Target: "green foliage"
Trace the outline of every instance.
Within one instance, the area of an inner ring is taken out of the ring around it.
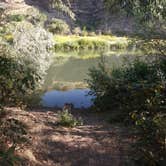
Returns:
[[[20,158],[15,155],[15,146],[13,146],[9,148],[5,151],[0,151],[0,163],[1,165],[10,166],[15,166],[17,163],[17,166],[20,160]]]
[[[66,43],[55,44],[55,50],[61,50],[68,51],[66,50],[70,51],[74,50],[73,51],[77,50],[75,51],[82,50],[92,50],[99,49],[97,50],[103,49],[101,50],[108,49],[109,47],[109,45],[104,41],[99,41],[91,40],[81,39],[79,40],[71,42],[73,41],[64,42]]]
[[[0,165],[9,166],[20,165],[17,157],[15,153],[16,149],[21,147],[27,140],[27,129],[25,125],[16,119],[7,116],[7,111],[2,108],[5,106],[14,106],[19,105],[26,104],[25,99],[26,96],[33,93],[35,89],[39,87],[42,82],[41,81],[45,74],[46,67],[48,67],[50,51],[51,45],[52,47],[51,35],[43,29],[38,27],[36,29],[32,24],[25,22],[20,22],[22,18],[15,15],[9,18],[12,20],[5,20],[0,18],[0,24],[2,25],[0,28],[0,66],[0,130]],[[12,28],[9,28],[6,21],[14,21]]]
[[[154,58],[151,57],[144,62],[138,59],[135,60],[124,67],[110,71],[110,69],[106,67],[104,61],[99,65],[99,69],[92,68],[89,74],[91,78],[88,82],[91,90],[92,90],[90,94],[96,96],[94,103],[95,108],[100,111],[102,110],[112,111],[114,115],[117,110],[118,115],[121,111],[121,116],[116,116],[110,121],[123,122],[133,124],[139,132],[139,135],[136,146],[136,153],[137,161],[139,165],[162,165],[165,160],[164,156],[165,152],[165,141],[166,133],[165,128],[166,120],[166,116],[165,112],[166,108],[166,70],[166,61],[165,56],[159,56]]]
[[[39,25],[44,26],[45,22],[47,19],[47,15],[44,13],[40,12],[40,10],[35,8],[30,8],[28,9],[27,10],[27,14],[25,19],[30,22],[34,25]]]
[[[154,166],[159,165],[164,166],[165,162],[166,162],[165,153],[165,143],[166,133],[165,129],[166,125],[166,116],[165,114],[160,112],[155,112],[159,110],[155,110],[154,112],[152,111],[145,111],[141,113],[135,112],[131,113],[131,117],[132,119],[135,123],[136,128],[139,132],[139,136],[135,145],[135,152],[134,159],[137,165],[147,165]]]
[[[77,41],[80,49],[91,49],[91,50],[95,49],[93,50],[98,49],[103,49],[107,47],[108,46],[107,43],[104,42],[104,41],[86,40],[87,39],[83,40],[81,39]]]
[[[82,30],[82,35],[84,36],[88,36],[88,34],[87,27],[85,25]]]
[[[76,28],[72,29],[72,33],[76,35],[81,35],[82,33],[82,31],[80,27],[74,27]]]
[[[68,127],[73,127],[81,125],[83,125],[83,122],[81,118],[77,119],[70,113],[69,112],[68,110],[64,110],[61,112],[59,112],[59,123],[57,124]]]
[[[24,100],[24,95],[27,94],[31,93],[35,88],[35,86],[40,79],[40,76],[29,66],[24,66],[24,64],[21,64],[20,60],[12,55],[12,53],[5,48],[1,48],[0,53],[0,102],[4,105],[8,104],[13,105],[17,103],[18,104]]]
[[[19,104],[23,103],[25,98],[37,89],[43,83],[43,79],[45,75],[45,72],[48,67],[49,62],[49,57],[51,53],[52,42],[52,38],[51,34],[46,32],[43,28],[35,27],[31,24],[27,22],[17,23],[17,28],[13,29],[8,27],[8,25],[2,25],[3,31],[0,37],[1,42],[0,49],[0,102],[4,105],[12,105]]]
[[[152,0],[154,1],[148,0],[143,0],[145,1],[139,0],[105,0],[105,4],[106,6],[109,10],[113,10],[118,9],[118,10],[123,9],[129,14],[132,14],[140,18],[141,21],[147,21],[156,19],[160,20],[164,20],[164,19],[166,16],[165,12],[166,8],[166,4],[165,0]]]
[[[52,35],[40,27],[35,27],[31,24],[24,23],[26,24],[20,24],[17,28],[17,29],[13,34],[14,38],[12,47],[20,57],[20,59],[21,63],[25,65],[24,67],[28,67],[31,68],[34,73],[35,74],[36,74],[41,78],[36,85],[37,88],[40,87],[40,86],[43,82],[44,77],[49,66],[50,60],[50,56],[52,52],[51,49],[53,45]]]
[[[120,10],[121,8],[122,3],[121,0],[104,0],[105,6],[109,11],[110,9],[110,12],[114,13]]]
[[[115,49],[113,50],[119,49],[123,49],[127,48],[127,44],[128,45],[126,41],[122,42],[116,41],[110,42],[109,39],[103,39],[99,37],[99,38],[95,36],[90,36],[92,37],[79,37],[72,39],[67,40],[63,42],[56,43],[55,44],[54,49],[55,47],[55,51],[61,50],[66,51],[72,51],[89,50],[100,50],[98,51],[104,50]],[[56,38],[55,37],[55,42],[56,42]]]
[[[8,15],[7,20],[10,21],[20,22],[24,20],[25,18],[25,16],[24,15],[16,14],[14,15]]]
[[[112,71],[106,66],[104,61],[101,62],[98,69],[94,68],[90,69],[90,73],[89,74],[91,79],[88,82],[93,94],[97,97],[95,101],[96,102],[103,103],[101,107],[102,111],[105,106],[107,110],[108,109],[116,107],[117,109],[117,103],[119,106],[119,110],[122,106],[122,108],[127,107],[126,103],[127,104],[131,99],[133,107],[136,106],[133,102],[134,92],[139,96],[140,95],[135,92],[139,91],[141,96],[142,92],[147,90],[156,86],[155,83],[161,82],[165,80],[165,61],[163,60],[160,62],[155,61],[157,62],[152,63],[149,61],[148,63],[137,60],[136,59],[133,63],[129,63],[126,67],[118,69],[116,69]],[[145,100],[147,96],[143,96],[145,97],[139,99],[141,104]],[[133,92],[133,96],[131,96],[131,92]],[[119,102],[119,98],[121,98],[121,102]],[[119,104],[123,104],[123,106],[121,105]],[[99,106],[100,108],[100,103]]]
[[[13,41],[14,39],[12,34],[7,34],[3,36],[6,42],[10,44],[13,44]]]
[[[64,21],[63,20],[54,18],[55,19],[53,19],[48,23],[47,27],[50,33],[51,32],[54,34],[66,34],[70,33],[70,29],[67,23]]]

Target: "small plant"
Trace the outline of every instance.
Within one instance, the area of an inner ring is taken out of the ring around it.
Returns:
[[[84,26],[82,32],[82,36],[87,36],[88,34],[88,32],[86,26]]]
[[[12,146],[5,151],[0,151],[0,164],[6,166],[13,166],[17,164],[17,166],[20,160],[20,158],[15,155],[15,148],[17,147],[14,146]]]
[[[76,119],[67,109],[65,110],[64,110],[58,114],[59,116],[59,125],[65,126],[68,127],[73,127],[81,125],[83,125],[83,122],[81,118]]]
[[[15,15],[9,15],[8,18],[9,21],[20,22],[24,20],[25,18],[25,16],[23,15],[17,14]]]
[[[41,11],[35,8],[29,8],[27,11],[28,14],[26,16],[26,20],[27,20],[33,24],[34,25],[39,25],[44,26],[44,24],[47,19],[47,17],[44,13],[40,12]]]
[[[47,27],[49,31],[50,32],[54,34],[66,34],[70,33],[70,29],[68,25],[65,21],[58,19],[52,19],[49,23]]]
[[[5,40],[10,44],[12,44],[14,39],[13,35],[11,34],[6,34],[4,37]]]
[[[82,31],[81,31],[80,27],[75,27],[77,28],[74,28],[72,32],[76,35],[81,35]]]

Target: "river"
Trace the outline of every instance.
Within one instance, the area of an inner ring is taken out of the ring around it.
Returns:
[[[128,62],[133,56],[138,54],[132,51],[128,52],[124,51],[125,52],[117,52],[117,53],[106,51],[108,52],[94,52],[90,51],[88,52],[70,52],[62,53],[60,52],[55,54],[52,58],[52,62],[47,72],[43,88],[46,93],[42,97],[42,105],[46,107],[62,107],[66,103],[72,103],[75,108],[88,108],[93,104],[92,100],[94,96],[88,96],[89,90],[86,81],[88,79],[88,75],[89,69],[94,67],[98,67],[99,62],[101,61],[101,56],[105,61],[109,68],[117,68]]]

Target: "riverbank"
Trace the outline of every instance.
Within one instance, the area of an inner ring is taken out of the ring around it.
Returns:
[[[125,49],[128,45],[128,38],[126,37],[119,37],[108,35],[95,35],[95,34],[92,36],[83,36],[71,35],[67,36],[55,35],[54,37],[55,45],[54,47],[55,51],[59,50],[70,51],[87,50],[100,50],[119,49]]]
[[[155,39],[157,38],[151,39],[147,39],[135,37],[126,37],[128,36],[121,37],[110,35],[98,35],[94,34],[92,35],[87,35],[83,36],[75,35],[55,35],[54,38],[54,52],[61,52],[61,55],[63,55],[62,52],[68,52],[70,55],[70,52],[77,52],[84,54],[88,51],[92,52],[96,57],[96,52],[110,52],[114,53],[117,52],[123,54],[121,53],[136,51],[142,54],[142,55],[147,53],[151,54],[155,54],[156,52],[155,47],[154,49],[154,44],[157,40],[159,46],[165,45],[166,41],[162,39]]]
[[[6,108],[10,113],[10,117],[17,119],[27,125],[28,129],[28,133],[29,143],[22,148],[17,150],[16,153],[22,158],[22,162],[24,166],[28,165],[35,166],[64,166],[77,165],[84,166],[84,165],[99,166],[101,165],[106,166],[110,165],[116,166],[123,165],[130,160],[129,153],[130,146],[133,141],[133,137],[128,131],[127,127],[123,127],[115,124],[112,125],[106,122],[106,114],[100,114],[100,117],[97,113],[83,110],[72,110],[73,116],[77,117],[81,117],[83,120],[83,125],[72,128],[68,128],[57,125],[58,119],[58,110],[51,109],[32,109],[27,112],[17,108]]]

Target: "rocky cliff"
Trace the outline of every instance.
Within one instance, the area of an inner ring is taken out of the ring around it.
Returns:
[[[95,30],[99,29],[102,31],[115,33],[117,32],[132,33],[134,28],[134,24],[135,24],[133,19],[128,17],[123,13],[124,14],[121,13],[111,14],[105,9],[103,0],[46,0],[48,1],[42,0],[25,0],[30,4],[36,4],[41,7],[45,9],[49,12],[51,17],[55,17],[59,18],[64,19],[71,25],[85,27],[89,30]],[[61,12],[62,11],[58,10],[58,5],[53,5],[58,2],[68,7],[66,9],[71,11],[74,15],[75,19],[74,22],[65,11]]]
[[[104,6],[103,0],[1,0],[2,3],[2,1],[9,5],[10,7],[14,8],[16,7],[21,9],[25,9],[25,5],[27,7],[35,7],[39,9],[48,16],[48,19],[55,17],[55,18],[59,18],[66,21],[72,28],[75,27],[82,27],[80,28],[86,27],[87,30],[96,30],[100,29],[101,31],[114,33],[118,32],[127,33],[131,33],[133,32],[134,22],[132,18],[129,18],[123,14],[119,13],[113,14],[108,13]]]

